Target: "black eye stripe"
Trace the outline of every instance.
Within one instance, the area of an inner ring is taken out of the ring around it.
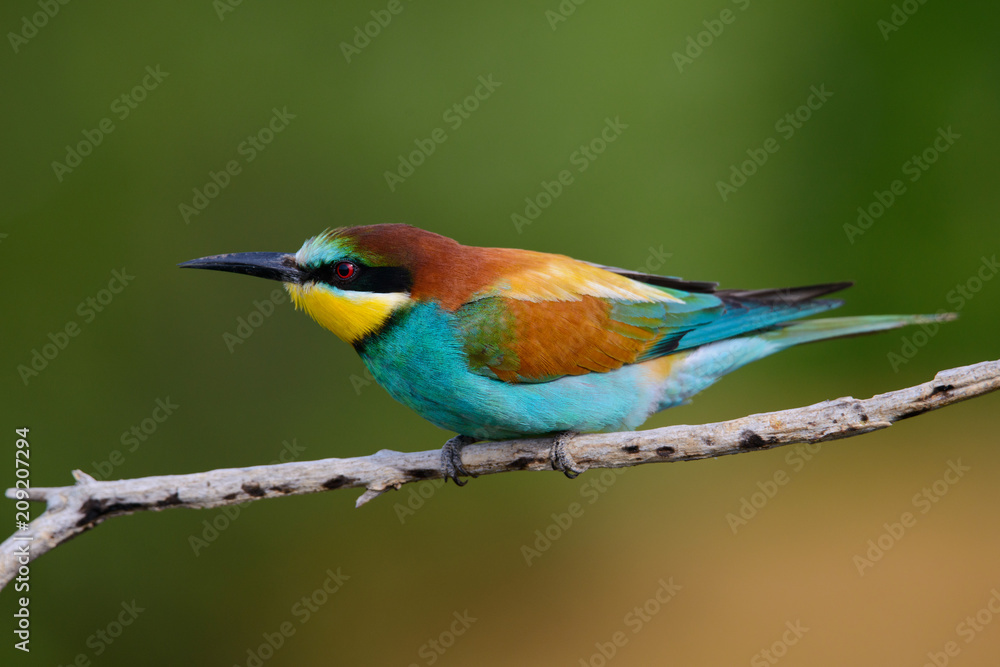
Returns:
[[[335,262],[317,267],[308,272],[307,281],[322,282],[337,288],[345,290],[382,293],[409,292],[413,284],[412,276],[409,270],[402,267],[369,267],[356,262],[339,260]],[[345,264],[354,269],[347,278],[341,277],[346,273]]]

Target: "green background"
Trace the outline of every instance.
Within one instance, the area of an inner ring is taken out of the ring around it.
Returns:
[[[997,253],[1000,89],[996,3],[927,2],[886,40],[877,24],[894,12],[890,2],[586,2],[553,28],[546,15],[558,2],[410,2],[348,63],[341,46],[386,3],[243,3],[221,16],[206,0],[196,3],[69,2],[24,44],[0,47],[3,150],[0,254],[5,488],[13,484],[14,427],[30,426],[32,483],[62,486],[123,450],[111,477],[126,478],[263,464],[277,459],[286,441],[305,448],[299,460],[438,448],[448,436],[368,384],[355,352],[284,303],[231,352],[223,338],[277,287],[255,279],[176,270],[177,261],[228,251],[291,250],[329,226],[405,221],[475,245],[526,247],[624,267],[643,267],[659,253],[671,253],[661,272],[745,289],[855,279],[842,314],[936,312]],[[954,640],[962,651],[953,664],[992,665],[1000,653],[1000,617],[966,642],[955,626],[984,606],[1000,582],[1000,499],[996,395],[903,422],[888,431],[830,444],[797,472],[784,451],[628,470],[598,494],[599,470],[572,482],[555,473],[499,475],[456,487],[408,487],[356,510],[353,490],[248,505],[198,556],[189,542],[222,512],[177,510],[114,519],[36,561],[31,570],[32,652],[13,651],[14,590],[0,593],[3,664],[69,665],[81,653],[95,665],[247,665],[248,653],[288,620],[296,630],[266,665],[533,665],[602,665],[598,646],[622,631],[626,640],[608,664],[746,665],[797,621],[810,630],[781,658],[785,665],[919,665]],[[918,329],[807,346],[745,368],[683,407],[655,416],[646,426],[715,421],[848,395],[862,397],[928,380],[940,369],[996,358],[1000,279],[992,279],[904,365],[888,361]],[[853,243],[844,228],[902,173],[902,165],[950,126],[961,138]],[[518,231],[510,220],[601,131],[608,117],[629,126],[534,222]],[[862,577],[852,560],[907,510],[918,522]],[[725,202],[715,185],[770,136],[781,148]],[[780,469],[792,480],[734,535],[725,518]],[[392,192],[383,174],[440,126],[449,138]],[[178,209],[234,158],[243,170],[188,224]],[[60,182],[51,167],[106,117],[115,129]],[[81,333],[25,384],[17,370],[72,320]],[[296,116],[251,163],[239,153],[240,143],[267,124],[275,107]],[[585,512],[528,566],[521,551],[576,501]],[[351,577],[304,625],[292,606],[322,585],[328,568]],[[911,499],[958,461],[972,469],[924,515]],[[775,122],[805,103],[814,85],[833,94],[789,140],[776,133]],[[736,18],[681,72],[673,59],[726,7]],[[167,398],[180,407],[133,452],[119,440]],[[123,268],[136,278],[88,323],[77,309]],[[502,84],[454,131],[442,114],[474,92],[482,75]],[[148,66],[170,74],[123,120],[111,103],[141,82]],[[672,578],[683,588],[636,632],[626,616]],[[132,601],[145,610],[99,656],[92,636]],[[18,0],[0,8],[1,31],[17,31],[39,5]],[[427,649],[465,611],[477,620],[440,656]],[[419,491],[429,498],[413,515],[400,513]],[[13,533],[13,504],[5,501],[5,530]]]

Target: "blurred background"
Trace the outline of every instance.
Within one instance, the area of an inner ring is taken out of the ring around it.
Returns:
[[[55,3],[15,0],[0,7],[3,153],[0,237],[4,448],[12,453],[16,427],[30,427],[32,484],[67,485],[74,467],[106,480],[441,446],[447,437],[368,381],[355,352],[273,295],[276,285],[235,276],[178,271],[176,262],[228,251],[290,251],[329,226],[405,221],[474,245],[514,246],[751,289],[854,279],[842,315],[961,310],[955,323],[798,348],[748,367],[646,426],[716,421],[849,395],[863,397],[929,380],[938,370],[997,358],[1000,66],[996,42],[999,13],[994,3],[778,2],[384,2]],[[465,489],[423,482],[354,510],[355,490],[267,501],[227,510],[173,510],[114,519],[36,561],[31,569],[32,652],[13,650],[14,589],[0,592],[4,665],[768,665],[995,665],[1000,652],[1000,571],[999,396],[987,396],[809,453],[788,448],[705,461],[586,474],[574,482],[552,472],[478,478]],[[916,519],[901,535],[894,525],[906,511]],[[575,502],[583,509],[569,526],[563,516]],[[10,455],[1,486],[14,485]]]

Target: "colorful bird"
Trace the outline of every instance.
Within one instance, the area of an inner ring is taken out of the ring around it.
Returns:
[[[952,315],[884,315],[795,321],[840,306],[841,300],[819,298],[852,285],[845,282],[784,289],[718,290],[715,284],[647,274],[580,261],[565,256],[518,249],[472,247],[409,225],[386,224],[333,229],[310,239],[294,254],[258,252],[217,255],[185,262],[180,267],[228,271],[282,281],[296,306],[355,348],[375,379],[395,398],[441,428],[457,433],[441,450],[444,475],[462,485],[461,448],[476,441],[556,434],[551,464],[572,478],[578,471],[564,449],[566,438],[580,432],[609,432],[636,429],[653,413],[681,404],[736,368],[797,344],[890,329],[910,324],[952,319]]]

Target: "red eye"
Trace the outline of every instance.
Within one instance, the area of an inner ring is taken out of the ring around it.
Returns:
[[[345,261],[343,261],[336,264],[335,268],[335,272],[338,278],[342,280],[346,280],[351,278],[355,275],[357,268],[355,264]]]

